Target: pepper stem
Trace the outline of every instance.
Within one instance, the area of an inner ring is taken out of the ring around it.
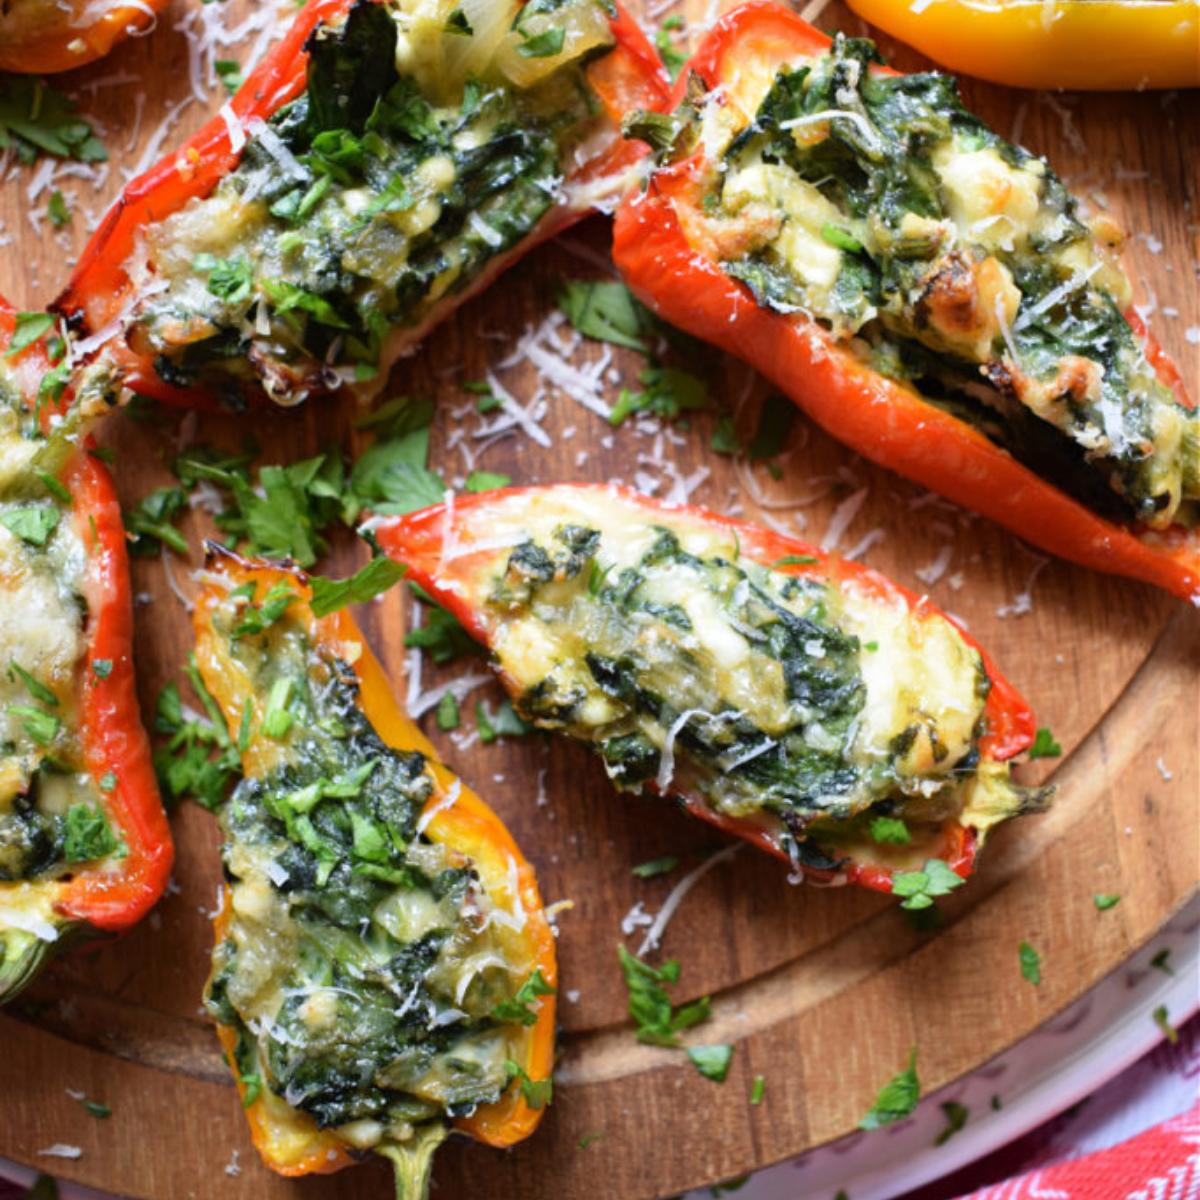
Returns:
[[[403,1142],[385,1142],[376,1147],[376,1152],[389,1159],[394,1166],[396,1200],[427,1200],[434,1156],[436,1150],[449,1133],[448,1127],[439,1121],[419,1128],[410,1140]]]

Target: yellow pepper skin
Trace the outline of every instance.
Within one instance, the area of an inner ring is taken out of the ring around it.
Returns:
[[[945,68],[1009,86],[1043,89],[1057,88],[1094,91],[1200,87],[1200,4],[1195,0],[928,0],[847,0],[856,13],[885,32],[909,44]]]

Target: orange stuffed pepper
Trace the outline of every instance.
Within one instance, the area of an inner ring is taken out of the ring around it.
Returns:
[[[372,1150],[393,1160],[400,1198],[424,1197],[434,1150],[453,1128],[497,1148],[512,1145],[532,1133],[549,1098],[554,1039],[555,947],[531,868],[494,812],[433,758],[432,747],[398,708],[381,668],[346,611],[314,616],[308,582],[300,571],[213,550],[196,614],[198,666],[241,754],[244,777],[220,811],[226,884],[206,1002],[234,1070],[256,1145],[268,1167],[288,1177],[339,1170]]]

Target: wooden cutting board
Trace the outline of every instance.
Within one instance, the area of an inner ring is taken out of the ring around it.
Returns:
[[[723,842],[663,804],[617,799],[583,750],[537,737],[463,749],[431,730],[446,759],[496,806],[538,868],[545,899],[574,901],[559,918],[563,999],[560,1071],[554,1104],[537,1136],[507,1155],[456,1142],[438,1154],[439,1197],[646,1198],[736,1176],[849,1132],[915,1044],[926,1092],[969,1071],[1049,1018],[1144,943],[1198,884],[1200,618],[1154,590],[1041,559],[1010,535],[878,470],[798,419],[776,480],[710,453],[711,416],[661,439],[663,454],[701,502],[823,538],[838,507],[864,488],[863,504],[839,542],[843,552],[869,541],[864,558],[964,618],[1062,741],[1066,755],[1023,772],[1060,784],[1054,809],[999,830],[976,878],[947,902],[944,929],[919,936],[888,899],[858,891],[789,888],[783,868],[746,848],[713,868],[687,897],[666,933],[664,952],[681,960],[680,1001],[711,992],[715,1013],[698,1040],[735,1042],[734,1064],[723,1087],[700,1078],[682,1055],[635,1042],[615,957],[622,918],[638,902],[655,913],[677,878]],[[0,1154],[121,1195],[150,1198],[382,1197],[391,1193],[381,1163],[300,1184],[277,1179],[259,1165],[200,1002],[218,874],[218,832],[209,814],[186,804],[173,816],[179,854],[174,889],[148,921],[124,940],[59,962],[0,1021]],[[966,82],[968,103],[1050,159],[1093,205],[1105,204],[1134,230],[1128,261],[1156,331],[1195,388],[1200,318],[1195,259],[1200,110],[1193,95],[1039,96]],[[550,313],[561,281],[601,271],[609,227],[598,218],[531,256],[397,368],[389,393],[437,396],[434,461],[450,480],[466,473],[459,440],[479,453],[479,466],[522,481],[634,479],[657,440],[628,424],[615,431],[564,394],[548,393],[549,450],[515,437],[482,449],[462,385],[509,355],[516,337]],[[86,235],[87,209],[98,215],[169,111],[179,112],[168,146],[222,102],[192,100],[186,41],[174,26],[198,1],[174,5],[156,32],[67,80],[113,153],[104,186],[61,180],[76,216],[61,234],[27,221],[29,170],[6,176],[0,191],[0,289],[23,309],[49,301]],[[253,433],[276,462],[355,444],[351,411],[330,403],[245,417],[167,417],[156,426],[110,417],[101,438],[117,450],[117,482],[126,503],[171,480],[165,464],[187,440],[234,446]],[[156,560],[134,564],[142,700],[149,715],[159,687],[177,677],[190,643],[189,621]],[[749,428],[767,389],[743,366],[715,355],[698,364],[715,398]],[[402,691],[406,618],[399,590],[361,614],[371,640]],[[642,881],[630,866],[667,853],[685,861],[674,876]],[[1040,988],[1021,978],[1017,949],[1027,939],[1043,956]],[[532,369],[520,363],[500,377],[523,400],[538,386]],[[337,541],[326,570],[349,572],[361,556],[349,537]],[[230,27],[252,10],[253,0],[226,0],[207,15]],[[644,364],[635,354],[613,354],[612,394]],[[864,29],[845,10],[831,6],[819,19],[826,28]],[[90,1118],[67,1088],[112,1106],[109,1121]],[[83,1148],[76,1161],[40,1156],[56,1142]],[[883,39],[897,66],[920,67],[923,60]],[[1093,892],[1120,892],[1120,906],[1098,914]],[[584,344],[572,361],[593,363],[607,350]],[[767,1081],[761,1106],[747,1101],[756,1074]],[[693,30],[703,29],[703,4],[687,7]],[[424,686],[450,674],[425,669]],[[174,568],[186,592],[187,564]]]

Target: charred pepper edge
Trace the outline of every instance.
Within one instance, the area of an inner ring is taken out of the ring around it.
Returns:
[[[493,860],[497,876],[507,873],[509,859],[516,864],[520,902],[526,912],[529,959],[551,986],[557,985],[556,949],[553,934],[546,919],[534,871],[499,818],[474,791],[463,784],[453,807],[437,812],[424,833],[466,854],[477,862]],[[344,608],[322,618],[308,617],[313,645],[340,648],[349,642],[362,648],[352,668],[359,681],[361,709],[382,740],[398,751],[414,751],[424,755],[436,786],[425,807],[437,805],[455,779],[417,726],[400,709],[382,667],[349,612]],[[479,1141],[502,1149],[529,1137],[542,1117],[542,1109],[532,1109],[514,1082],[495,1103],[483,1106],[470,1117],[453,1120],[454,1127]],[[283,1163],[270,1157],[266,1104],[260,1097],[247,1110],[256,1147],[271,1169],[288,1176],[335,1171],[356,1161],[339,1138],[327,1131],[314,1131],[319,1145],[294,1163]],[[302,602],[308,602],[307,574],[289,562],[248,559],[215,543],[207,543],[207,566],[240,581],[278,582],[285,577],[295,582]],[[210,581],[198,597],[194,618],[199,668],[218,701],[226,689],[218,663],[209,616],[226,595]],[[532,1079],[549,1078],[554,1064],[555,996],[543,997],[536,1022],[527,1034],[525,1069]],[[213,927],[219,944],[229,919],[226,893]],[[237,1034],[230,1028],[217,1027],[227,1055],[231,1055]],[[234,736],[241,718],[240,705],[225,713]]]
[[[125,270],[141,227],[177,212],[191,199],[208,195],[239,163],[242,151],[233,147],[230,124],[265,120],[302,93],[307,83],[307,39],[319,25],[338,19],[360,0],[312,0],[297,16],[287,34],[250,74],[225,109],[202,128],[125,187],[87,243],[67,285],[49,309],[65,317],[77,333],[94,336],[119,322],[126,308],[136,300],[136,288]],[[574,182],[636,162],[645,150],[619,136],[619,118],[630,108],[662,108],[669,96],[669,81],[654,50],[637,22],[617,3],[609,24],[616,40],[612,51],[588,66],[588,79],[617,124],[612,144],[572,176]],[[586,216],[589,210],[560,204],[551,209],[531,235],[511,250],[492,259],[485,271],[469,286],[435,308],[426,320],[406,333],[405,342],[416,343],[439,321],[480,291],[529,250]],[[218,408],[214,395],[201,387],[179,388],[159,379],[152,363],[129,347],[118,327],[105,346],[131,389],[167,403],[203,409]]]
[[[1019,463],[976,430],[922,398],[916,390],[869,369],[815,322],[769,311],[756,303],[747,288],[691,248],[676,217],[674,203],[686,203],[703,160],[699,151],[682,162],[654,171],[644,192],[628,194],[618,210],[614,231],[613,261],[633,294],[665,320],[713,343],[765,373],[823,428],[867,457],[998,522],[1039,547],[1084,566],[1153,583],[1184,599],[1200,604],[1200,539],[1177,526],[1161,533],[1106,521]],[[692,73],[712,87],[727,54],[824,53],[831,39],[772,0],[750,0],[715,24],[678,80],[671,104],[682,103]],[[1133,311],[1124,314],[1157,374],[1185,407],[1194,408],[1177,369]]]
[[[132,654],[133,632],[132,599],[123,525],[113,479],[102,462],[87,451],[95,444],[88,436],[66,461],[60,477],[71,493],[71,509],[80,539],[88,550],[83,583],[88,608],[86,660],[107,659],[113,664],[104,679],[87,669],[82,670],[79,727],[85,767],[95,784],[111,772],[117,785],[104,794],[104,806],[128,849],[119,871],[79,868],[67,879],[31,880],[29,885],[54,889],[54,909],[62,919],[60,936],[54,943],[36,942],[0,980],[0,1001],[11,999],[53,955],[73,943],[130,928],[144,916],[164,892],[175,855],[152,764],[149,742],[141,719]],[[45,373],[49,366],[41,341],[24,349],[14,361],[26,380]],[[0,349],[9,342],[16,310],[0,299]],[[61,402],[64,409],[71,403],[67,393]]]
[[[375,530],[383,551],[409,567],[409,578],[431,593],[478,641],[488,643],[488,629],[462,589],[440,583],[438,569],[447,533],[447,520],[498,501],[566,489],[597,489],[656,516],[675,516],[736,534],[742,556],[768,568],[787,556],[807,560],[784,567],[783,573],[852,581],[879,598],[901,600],[910,611],[940,617],[951,623],[965,642],[979,653],[991,686],[984,710],[987,729],[978,743],[982,758],[1001,763],[1021,753],[1032,743],[1037,723],[1028,703],[998,669],[990,656],[970,633],[931,603],[861,563],[842,559],[796,539],[692,505],[667,506],[619,485],[565,483],[542,488],[509,488],[455,498],[453,505],[442,504],[402,516],[384,519]],[[690,812],[723,830],[749,841],[788,863],[791,858],[771,835],[769,822],[729,817],[714,811],[701,797],[690,793],[681,798]],[[962,878],[972,874],[979,843],[975,831],[953,820],[947,823],[940,857]],[[891,892],[891,871],[886,868],[852,863],[845,872],[849,881],[874,890]],[[477,556],[467,549],[456,557],[452,577]],[[835,878],[837,872],[805,869],[805,874],[818,880]],[[511,682],[500,672],[502,681],[512,691]]]

